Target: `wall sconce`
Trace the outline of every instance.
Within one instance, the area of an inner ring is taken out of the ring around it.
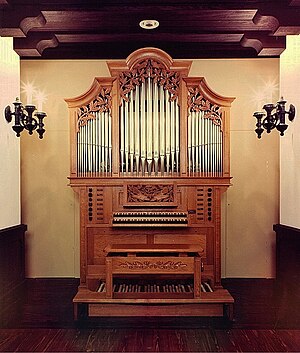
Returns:
[[[275,128],[279,131],[281,136],[283,136],[285,131],[289,126],[285,123],[285,116],[287,113],[289,121],[293,121],[295,117],[295,109],[294,105],[290,105],[289,111],[285,111],[285,105],[286,101],[282,98],[276,105],[271,103],[269,104],[265,104],[262,108],[266,111],[266,115],[264,112],[255,112],[253,115],[257,120],[255,132],[257,133],[257,137],[260,138],[265,128],[268,134]],[[272,110],[276,109],[274,113],[272,115]]]
[[[17,97],[16,100],[13,104],[14,104],[14,112],[12,112],[10,106],[6,106],[4,113],[6,121],[9,123],[12,121],[13,114],[15,118],[15,125],[12,126],[12,129],[16,132],[16,136],[19,137],[21,133],[24,129],[28,131],[31,136],[34,130],[39,134],[39,138],[42,139],[45,131],[44,126],[43,120],[46,116],[45,112],[38,111],[33,115],[36,109],[35,105],[30,104],[24,105],[20,102]]]

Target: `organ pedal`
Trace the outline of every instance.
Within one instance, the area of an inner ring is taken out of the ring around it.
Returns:
[[[143,283],[143,284],[119,282],[113,285],[113,293],[194,293],[194,288],[193,283],[172,283],[170,282],[166,283],[164,282],[160,284],[154,283]],[[201,281],[201,293],[210,293],[214,292],[214,291],[209,281]],[[106,293],[106,285],[105,281],[101,280],[97,289],[96,292],[102,293]]]

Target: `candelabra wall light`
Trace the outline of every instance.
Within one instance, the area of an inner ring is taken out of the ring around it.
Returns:
[[[43,119],[47,116],[45,112],[40,111],[36,111],[35,105],[31,104],[23,105],[17,97],[16,100],[13,104],[14,104],[14,112],[12,112],[10,106],[6,106],[4,113],[6,120],[9,124],[12,120],[13,115],[15,121],[12,129],[16,132],[16,136],[19,137],[21,133],[24,129],[28,131],[31,136],[35,129],[38,134],[41,140],[45,131],[44,126]]]
[[[286,101],[282,98],[275,104],[270,103],[264,105],[263,108],[267,113],[261,112],[255,112],[253,115],[257,120],[255,132],[256,132],[258,138],[260,139],[263,132],[265,129],[269,134],[275,127],[279,131],[281,136],[283,136],[285,131],[289,126],[285,123],[285,117],[287,114],[289,121],[293,121],[295,117],[295,109],[294,105],[290,104],[289,111],[286,111],[285,108]],[[273,110],[275,110],[273,114]]]

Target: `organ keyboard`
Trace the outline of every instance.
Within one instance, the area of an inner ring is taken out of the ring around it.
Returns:
[[[183,227],[187,226],[188,220],[186,212],[155,212],[151,211],[145,212],[135,211],[137,212],[117,212],[113,213],[112,223],[114,227],[139,226],[164,227],[170,227],[179,226]]]
[[[166,53],[156,48],[144,48],[134,52],[125,60],[107,62],[111,77],[96,77],[90,89],[78,97],[67,99],[70,115],[71,156],[70,173],[70,185],[79,195],[80,217],[80,286],[73,300],[75,319],[79,305],[86,306],[88,316],[219,316],[232,314],[233,297],[221,286],[221,205],[222,195],[230,185],[230,161],[229,130],[230,108],[233,98],[220,96],[211,90],[203,77],[187,77],[192,61],[174,60]]]

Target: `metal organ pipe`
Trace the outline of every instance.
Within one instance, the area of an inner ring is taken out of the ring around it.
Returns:
[[[168,97],[168,92],[165,92],[165,98],[166,116],[166,170],[167,174],[169,174],[170,160],[170,131],[171,127],[170,110],[170,103]]]
[[[128,109],[128,103],[126,100],[124,103],[125,106],[124,107],[125,114],[124,115],[124,130],[125,134],[124,143],[125,161],[125,170],[126,174],[128,174],[128,170],[129,152],[129,128]]]
[[[94,119],[91,120],[91,131],[92,139],[91,137],[92,145],[91,147],[92,151],[92,158],[91,169],[91,173],[95,173],[96,171],[95,154],[95,148],[96,144],[95,137],[95,119]]]
[[[140,153],[140,117],[139,98],[139,86],[137,86],[135,90],[135,155],[136,169],[137,174],[139,169]]]
[[[221,126],[210,118],[205,116],[206,112],[201,110],[197,112],[191,111],[188,117],[188,170],[190,175],[196,174],[208,177],[210,176],[215,177],[222,176],[222,135]]]
[[[112,135],[111,116],[109,112],[101,112],[93,112],[94,117],[86,121],[84,125],[80,127],[77,136],[77,166],[78,174],[84,177],[91,175],[92,176],[98,173],[110,173],[112,170],[112,140],[111,133]]]
[[[194,113],[195,117],[195,172],[198,172],[199,170],[199,113]]]
[[[86,166],[86,149],[85,132],[85,126],[82,126],[80,132],[82,144],[81,153],[81,164],[82,168],[81,171],[85,176]]]
[[[170,130],[171,135],[170,139],[171,149],[171,173],[175,172],[174,171],[175,161],[175,135],[176,137],[175,130],[176,126],[175,125],[175,111],[173,102],[170,102],[170,120],[171,132]]]
[[[139,82],[122,100],[119,110],[119,142],[120,174],[144,176],[147,171],[149,176],[173,175],[180,172],[180,108],[178,104],[178,98],[173,97],[164,85],[152,78],[150,74],[144,80]],[[188,174],[192,176],[213,177],[222,176],[223,144],[223,136],[221,116],[218,112],[203,105],[193,105],[187,117],[187,152]],[[109,111],[83,113],[83,108],[78,115],[78,124],[80,124],[77,135],[77,168],[78,174],[85,177],[94,176],[98,173],[112,173],[112,117]]]
[[[189,113],[191,114],[188,117],[188,151],[189,169],[189,170],[190,175],[193,171],[193,160],[192,156],[193,152],[192,146],[193,134],[192,130],[193,131],[192,127],[193,125],[193,113]]]
[[[142,82],[141,87],[141,118],[140,122],[141,126],[141,157],[142,171],[143,176],[145,171],[146,151],[146,127],[145,108],[145,86],[144,82]]]
[[[165,173],[179,173],[180,137],[180,110],[177,99],[171,101],[169,91],[165,90],[162,86],[149,76],[132,90],[127,95],[128,100],[123,99],[120,109],[120,124],[119,128],[120,132],[120,173],[130,174],[144,175],[146,171],[151,175],[161,175]]]
[[[134,125],[134,107],[133,90],[132,92],[131,90],[129,106],[130,104],[129,111],[129,146],[130,164],[130,168],[131,174],[133,173],[134,153],[134,144],[135,140]]]
[[[191,154],[192,170],[193,174],[195,170],[195,124],[196,126],[195,122],[197,117],[194,115],[197,113],[193,112],[191,114]]]
[[[159,132],[158,113],[158,88],[156,84],[154,84],[153,91],[153,141],[154,147],[154,168],[155,174],[156,176],[158,172],[159,152]]]
[[[179,164],[180,146],[180,114],[179,107],[176,100],[175,110],[176,114],[175,120],[176,138],[176,144],[175,148],[176,154],[176,172],[179,173]]]
[[[82,142],[81,137],[82,139],[82,134],[81,134],[78,132],[76,136],[77,138],[77,170],[80,175],[82,172],[82,167],[81,162],[82,164],[81,156]]]
[[[87,131],[87,151],[88,161],[88,165],[87,172],[90,172],[91,170],[91,157],[92,159],[91,152],[91,125],[88,121],[87,128],[86,127]]]
[[[104,150],[105,152],[104,163],[103,163],[105,168],[104,171],[107,172],[108,170],[108,114],[106,111],[104,114],[103,120],[104,118],[104,132],[105,130],[104,137]]]
[[[159,116],[160,122],[160,133],[159,137],[160,145],[160,160],[161,172],[164,173],[165,169],[165,111],[164,90],[162,86],[159,86],[159,100],[160,106],[159,110],[160,112]]]
[[[206,165],[205,172],[205,176],[208,176],[209,171],[210,167],[209,144],[209,119],[205,119],[204,117],[205,127],[205,147],[206,151],[205,155]]]
[[[108,111],[107,114],[108,114],[108,118],[109,126],[108,131],[109,147],[109,167],[108,172],[111,173],[112,171],[112,120],[111,116]]]
[[[121,173],[125,172],[124,171],[124,154],[125,148],[124,143],[124,110],[123,103],[120,108],[120,159]]]
[[[148,173],[151,174],[152,166],[152,161],[153,157],[152,153],[153,143],[153,120],[152,122],[153,117],[152,96],[152,90],[151,79],[152,78],[148,77],[146,89],[147,89],[147,99],[146,103],[147,117],[147,136],[146,134],[147,140],[147,155]]]

